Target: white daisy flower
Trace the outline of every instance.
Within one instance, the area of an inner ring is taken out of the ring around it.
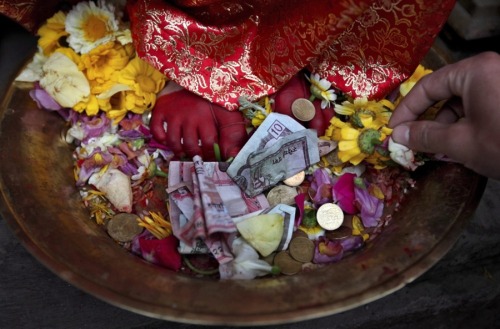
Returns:
[[[67,41],[71,47],[77,52],[83,54],[88,52],[98,46],[107,42],[114,40],[119,29],[119,24],[114,14],[114,8],[111,4],[107,4],[99,0],[97,5],[92,2],[82,2],[77,4],[67,15],[65,25],[65,29],[69,34]]]
[[[335,101],[338,98],[333,89],[330,89],[331,83],[326,79],[321,79],[318,73],[310,74],[310,78],[306,76],[307,80],[311,83],[310,90],[312,95],[311,96],[312,99],[317,98],[322,100],[321,104],[321,108],[324,109],[328,106],[329,108],[331,102]]]

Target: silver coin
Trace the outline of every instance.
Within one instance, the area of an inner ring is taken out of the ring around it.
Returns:
[[[318,224],[325,230],[333,230],[338,229],[342,225],[344,218],[344,214],[341,208],[337,205],[333,203],[326,203],[319,207],[316,214]]]

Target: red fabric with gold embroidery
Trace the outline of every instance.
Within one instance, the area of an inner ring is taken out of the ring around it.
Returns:
[[[213,102],[232,110],[238,107],[237,99],[241,94],[254,99],[273,93],[305,66],[333,82],[336,87],[353,96],[365,96],[369,98],[382,98],[411,73],[431,46],[434,39],[446,20],[455,0],[385,0],[376,1],[362,0],[320,1],[288,0],[251,0],[240,2],[209,0],[177,0],[175,5],[161,0],[137,0],[129,3],[129,12],[134,40],[139,55],[186,89],[190,90]]]

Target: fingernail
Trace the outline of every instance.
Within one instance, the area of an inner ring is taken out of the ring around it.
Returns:
[[[405,125],[406,124],[401,124],[394,128],[393,132],[392,133],[392,137],[395,142],[406,145],[409,143],[409,126]]]

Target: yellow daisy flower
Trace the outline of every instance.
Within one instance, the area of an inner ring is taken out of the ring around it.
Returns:
[[[428,69],[421,65],[419,65],[416,69],[412,76],[400,85],[400,93],[402,96],[406,96],[416,83],[424,76],[433,72],[432,70]]]
[[[340,138],[338,146],[339,149],[338,154],[339,159],[343,162],[349,162],[354,165],[358,165],[362,161],[374,154],[376,146],[381,144],[387,136],[382,130],[377,130],[372,128],[364,129],[357,129],[348,126],[340,129]]]
[[[98,1],[97,5],[93,2],[81,2],[74,6],[70,12],[68,12],[65,23],[65,28],[69,35],[67,39],[70,46],[77,52],[82,54],[87,53],[96,47],[107,42],[115,40],[119,27],[118,21],[114,15],[114,9],[113,5],[104,3],[104,1]]]
[[[394,109],[394,104],[385,99],[377,102],[373,101],[369,101],[365,98],[356,98],[353,102],[345,101],[341,104],[335,104],[335,112],[339,114],[349,116],[351,122],[354,127],[363,128],[369,128],[378,129],[385,125],[387,125]]]
[[[134,107],[128,109],[138,114],[142,114],[146,110],[153,108],[156,101],[156,94],[164,87],[166,80],[165,76],[150,65],[138,57],[136,57],[130,61],[125,68],[117,73],[117,77],[114,78],[117,82],[131,87],[132,93],[127,93],[127,97],[134,97]]]
[[[44,25],[38,29],[37,34],[40,38],[38,40],[38,44],[42,50],[44,55],[48,56],[53,53],[55,49],[61,47],[60,40],[63,37],[69,35],[65,30],[65,24],[66,16],[63,11],[58,11],[55,15],[48,19]]]

